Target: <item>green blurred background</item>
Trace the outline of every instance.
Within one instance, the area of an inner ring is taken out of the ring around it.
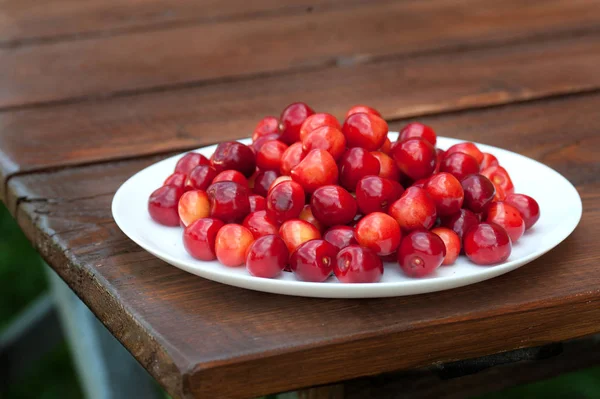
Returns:
[[[43,264],[2,203],[0,203],[0,332],[34,299],[47,289]],[[71,359],[68,345],[64,342],[48,354],[36,365],[32,367],[27,376],[9,387],[8,392],[0,397],[10,399],[19,398],[67,399],[83,397]],[[523,398],[600,398],[600,367],[594,368],[568,374],[549,380],[509,389],[501,392],[486,395],[480,399]]]

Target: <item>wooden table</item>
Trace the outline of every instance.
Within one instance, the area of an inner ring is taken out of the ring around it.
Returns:
[[[600,150],[600,0],[506,1],[264,0],[246,1],[188,0],[172,1],[74,0],[5,0],[0,7],[0,153],[1,197],[38,251],[148,371],[174,396],[250,397],[550,343],[600,332]],[[124,237],[111,218],[110,205],[115,190],[136,171],[175,152],[250,134],[257,120],[298,99],[341,117],[348,107],[360,102],[379,108],[394,130],[414,118],[432,125],[439,134],[498,146],[530,156],[558,170],[576,185],[583,199],[584,218],[573,234],[553,251],[521,269],[490,281],[444,292],[400,298],[360,300],[328,300],[278,296],[235,288],[191,276],[155,258]]]

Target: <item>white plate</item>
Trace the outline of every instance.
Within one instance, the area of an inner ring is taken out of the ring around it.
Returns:
[[[182,241],[182,229],[178,227],[166,227],[153,222],[147,211],[147,198],[171,174],[180,155],[172,157],[152,165],[137,173],[122,185],[114,196],[112,207],[113,216],[117,224],[126,235],[143,248],[166,262],[190,273],[225,284],[265,292],[309,297],[350,298],[386,297],[418,294],[449,289],[482,281],[511,271],[537,258],[553,248],[566,238],[576,227],[581,217],[582,209],[581,199],[573,185],[556,171],[538,162],[515,153],[482,144],[477,144],[482,151],[492,153],[511,175],[517,192],[530,195],[538,201],[541,209],[541,217],[535,226],[527,232],[513,247],[512,254],[505,263],[494,266],[478,266],[471,263],[462,255],[453,266],[441,266],[434,275],[426,278],[414,279],[404,276],[397,265],[392,263],[386,264],[382,282],[370,284],[341,284],[333,277],[321,284],[297,281],[292,273],[284,272],[278,279],[267,279],[250,276],[245,267],[233,268],[227,267],[216,261],[206,262],[193,259],[184,249]],[[462,140],[438,137],[438,146],[444,149]],[[208,157],[213,153],[216,145],[195,150]],[[390,133],[390,140],[395,141],[398,133]],[[241,143],[251,142],[247,139]]]

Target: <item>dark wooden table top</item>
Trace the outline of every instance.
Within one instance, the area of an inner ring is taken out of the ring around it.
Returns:
[[[249,397],[564,340],[600,331],[600,80],[600,0],[503,1],[267,0],[246,1],[188,0],[177,1],[65,0],[5,0],[0,7],[0,196],[40,253],[126,347],[173,396]],[[115,190],[134,172],[173,153],[230,138],[248,137],[257,120],[298,99],[341,117],[349,106],[362,102],[380,109],[393,130],[416,118],[429,124],[441,135],[482,142],[524,154],[555,168],[575,184],[583,199],[583,219],[573,234],[555,249],[525,267],[489,281],[444,292],[397,298],[360,300],[329,300],[279,296],[230,287],[192,276],[149,255],[123,235],[112,220],[110,205]]]

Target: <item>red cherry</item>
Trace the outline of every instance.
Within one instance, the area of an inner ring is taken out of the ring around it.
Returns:
[[[483,160],[484,156],[483,154],[474,143],[470,142],[464,142],[462,143],[458,143],[452,146],[446,150],[446,156],[456,153],[462,153],[467,154],[473,157],[477,162],[479,166]]]
[[[205,191],[199,190],[191,190],[184,193],[180,198],[178,204],[178,211],[179,217],[184,227],[199,219],[208,217],[210,214],[210,202],[208,196]]]
[[[448,216],[441,218],[441,223],[443,227],[446,227],[454,231],[459,237],[461,241],[462,241],[466,232],[472,228],[477,226],[480,222],[478,218],[474,213],[469,210],[465,209],[461,209],[458,213]]]
[[[342,127],[342,131],[347,141],[348,147],[361,147],[368,151],[375,151],[382,146],[387,136],[388,130],[387,122],[380,117],[373,114],[365,113],[356,113],[349,116],[345,121]]]
[[[385,154],[388,155],[392,152],[391,151],[392,144],[389,138],[387,136],[382,145],[377,151]]]
[[[318,229],[313,225],[303,220],[297,219],[291,219],[282,224],[279,230],[279,235],[284,241],[290,253],[296,250],[298,246],[310,240],[316,239],[320,239],[321,235]]]
[[[465,253],[470,260],[476,264],[481,265],[491,265],[501,263],[508,259],[512,249],[512,245],[509,237],[506,231],[501,227],[493,223],[481,223],[476,227],[469,230],[464,237],[464,247]]]
[[[282,142],[278,140],[272,140],[264,144],[256,154],[256,164],[260,170],[271,170],[279,172],[281,165],[281,161],[283,154],[288,148],[288,146]]]
[[[348,226],[338,225],[339,226],[334,226],[328,229],[323,236],[323,240],[324,239],[333,245],[340,250],[350,245],[358,244],[355,238],[354,233],[354,229]]]
[[[518,210],[522,217],[525,223],[526,230],[530,229],[538,220],[540,216],[540,208],[537,202],[532,197],[522,194],[510,194],[506,196],[505,202],[510,205],[514,207]]]
[[[436,206],[434,201],[432,200],[424,189],[416,187],[409,187],[398,200],[397,200],[389,207],[389,213],[398,223],[404,232],[421,228],[428,229],[432,228],[436,220]]]
[[[479,165],[473,156],[463,153],[456,153],[448,155],[447,153],[441,164],[440,168],[440,172],[446,172],[452,174],[460,181],[470,174],[474,174],[479,172]]]
[[[514,186],[512,181],[507,171],[503,167],[499,166],[492,166],[483,170],[482,170],[481,174],[489,179],[494,185],[501,186],[504,191],[506,195],[514,193]]]
[[[313,214],[318,221],[327,226],[347,224],[352,221],[357,212],[357,208],[356,201],[351,194],[340,186],[330,185],[318,188],[313,194],[311,200],[311,207]]]
[[[494,185],[496,192],[494,197],[493,202],[504,201],[506,198],[506,194],[501,186],[497,185],[492,182]]]
[[[299,219],[303,220],[310,223],[317,228],[320,232],[323,230],[323,226],[313,215],[311,206],[308,204],[306,204],[301,212],[299,216]]]
[[[275,235],[268,235],[257,239],[250,247],[246,260],[246,268],[250,274],[257,277],[270,278],[274,278],[278,276],[288,263],[289,256],[289,252],[283,240],[279,237]]]
[[[401,142],[397,145],[393,147],[393,157],[401,173],[409,177],[414,180],[417,180],[428,177],[434,172],[436,164],[437,155],[434,147],[426,140],[417,138],[413,138]]]
[[[369,249],[379,255],[385,256],[394,252],[400,243],[401,237],[401,231],[399,226],[395,219],[385,213],[379,212],[373,212],[362,218],[358,223],[355,230],[355,235],[356,239],[361,246]]]
[[[482,171],[487,168],[493,166],[498,166],[499,162],[495,156],[491,154],[483,152],[483,158],[481,162],[480,169]]]
[[[513,244],[525,233],[525,223],[517,208],[503,202],[494,202],[488,207],[486,221],[488,222],[497,224],[506,230]]]
[[[314,130],[305,136],[306,137],[302,140],[303,146],[303,151],[307,153],[314,149],[320,149],[328,151],[336,161],[344,154],[346,146],[346,140],[342,132],[336,128],[331,126],[324,126]]]
[[[303,281],[316,282],[323,282],[331,275],[336,256],[338,251],[336,247],[326,241],[319,239],[315,239],[304,243],[297,248],[292,254],[290,258],[290,267],[297,278]]]
[[[437,235],[441,238],[444,243],[446,251],[446,254],[442,263],[442,265],[451,265],[455,262],[459,255],[461,250],[461,240],[457,234],[452,230],[448,228],[444,227],[438,227],[431,230],[431,232]]]
[[[226,170],[221,172],[213,179],[212,183],[215,183],[223,181],[232,181],[237,183],[249,189],[248,181],[244,175],[238,171],[234,170]]]
[[[436,174],[440,172],[441,165],[445,157],[445,151],[441,149],[437,148],[436,149],[436,167],[434,171],[434,174]]]
[[[212,183],[217,174],[216,170],[212,166],[206,165],[199,165],[194,168],[190,173],[185,183],[185,188],[188,190],[192,189],[207,190]]]
[[[175,172],[172,174],[164,180],[163,186],[171,185],[185,189],[185,181],[187,180],[187,176],[184,174],[179,172]]]
[[[326,150],[316,149],[309,152],[301,162],[291,170],[291,175],[292,179],[300,184],[306,192],[311,193],[323,185],[333,184],[337,183],[338,177],[338,169],[335,160]]]
[[[316,113],[309,116],[303,123],[300,129],[299,137],[300,141],[304,142],[305,138],[312,132],[322,127],[327,126],[340,130],[341,126],[338,120],[333,115],[326,113]]]
[[[429,182],[430,178],[424,178],[416,181],[410,186],[412,187],[416,187],[420,188],[425,189],[428,182]]]
[[[151,194],[148,201],[148,211],[153,220],[165,226],[180,226],[180,221],[178,211],[178,204],[180,197],[183,195],[184,191],[181,187],[171,185],[160,187]]]
[[[247,228],[253,235],[255,239],[267,235],[274,234],[278,234],[279,230],[278,226],[275,221],[268,217],[266,211],[263,210],[250,213],[243,221],[243,226]]]
[[[349,191],[354,191],[359,180],[368,175],[378,175],[380,171],[379,161],[370,153],[363,148],[355,147],[347,150],[342,157],[339,164],[339,168],[340,184]]]
[[[359,210],[366,215],[372,212],[386,212],[392,203],[398,199],[403,194],[404,190],[400,183],[377,176],[364,176],[358,183],[356,187],[356,200]]]
[[[285,181],[292,181],[292,178],[289,176],[279,176],[272,182],[267,193],[269,192],[276,186],[280,183],[284,182]]]
[[[398,263],[405,274],[411,277],[423,277],[432,274],[442,263],[445,257],[446,253],[445,245],[441,238],[432,232],[419,230],[410,233],[401,242],[398,252]]]
[[[279,135],[279,121],[276,117],[272,116],[268,116],[259,121],[253,133],[252,137],[252,141],[255,142],[259,138],[271,134],[275,134]]]
[[[293,103],[287,106],[281,114],[280,121],[281,141],[289,145],[300,140],[300,130],[302,125],[308,117],[315,113],[307,104],[299,102],[297,103]]]
[[[183,243],[186,250],[191,256],[197,259],[205,261],[210,261],[216,259],[215,248],[215,242],[217,233],[224,225],[223,221],[213,218],[205,218],[197,220],[185,228],[183,235]]]
[[[287,150],[282,154],[281,161],[280,171],[281,175],[290,175],[292,169],[302,161],[305,156],[301,142],[297,142],[289,146]]]
[[[464,192],[464,207],[476,213],[483,212],[493,199],[495,194],[495,188],[489,179],[482,175],[476,174],[465,177],[461,182]]]
[[[412,138],[422,138],[430,143],[435,147],[437,140],[437,136],[433,129],[430,127],[421,123],[415,122],[407,125],[401,130],[399,136],[398,141],[403,141]]]
[[[238,224],[226,224],[217,232],[215,243],[215,253],[217,258],[223,265],[231,267],[242,266],[245,262],[247,253],[250,246],[254,241],[254,238],[251,232],[246,228]]]
[[[219,144],[216,148],[211,158],[212,165],[216,170],[218,172],[231,169],[241,172],[244,176],[249,177],[253,175],[256,167],[254,153],[248,146],[238,142],[225,142]]]
[[[270,188],[272,184],[278,176],[277,172],[272,170],[263,171],[259,172],[255,179],[254,187],[253,192],[266,197]]]
[[[354,114],[361,113],[365,113],[374,115],[380,117],[382,116],[377,110],[371,107],[363,105],[357,105],[350,108],[345,117],[346,119],[350,116]]]
[[[459,211],[462,206],[464,198],[464,192],[460,182],[451,174],[443,172],[431,177],[427,182],[425,186],[426,191],[436,204],[436,209],[438,216],[444,216],[453,214]]]
[[[254,194],[249,195],[250,212],[262,211],[266,210],[266,200],[263,196],[255,194]]]
[[[263,145],[271,141],[277,140],[281,139],[279,134],[275,134],[271,133],[273,134],[268,134],[264,136],[259,137],[256,141],[253,142],[250,148],[254,151],[255,154],[259,152]]]
[[[210,161],[206,157],[201,154],[193,152],[191,152],[184,155],[177,163],[175,168],[175,172],[182,173],[188,175],[196,166],[201,165],[210,165]]]
[[[273,187],[269,192],[266,199],[267,201],[267,213],[271,219],[277,223],[281,223],[291,219],[297,218],[305,205],[305,193],[301,186],[297,182],[291,181],[284,181]]]
[[[345,283],[375,283],[381,280],[384,270],[382,261],[375,253],[366,248],[355,245],[350,245],[340,251],[337,255],[333,271],[340,282]]]
[[[232,182],[218,182],[213,184],[206,190],[210,201],[211,215],[209,216],[217,218],[227,223],[231,222],[240,221],[249,213],[250,209],[248,189],[238,183]]]
[[[375,151],[370,153],[379,161],[380,167],[379,177],[386,178],[395,181],[400,181],[400,172],[394,160],[384,152]]]

